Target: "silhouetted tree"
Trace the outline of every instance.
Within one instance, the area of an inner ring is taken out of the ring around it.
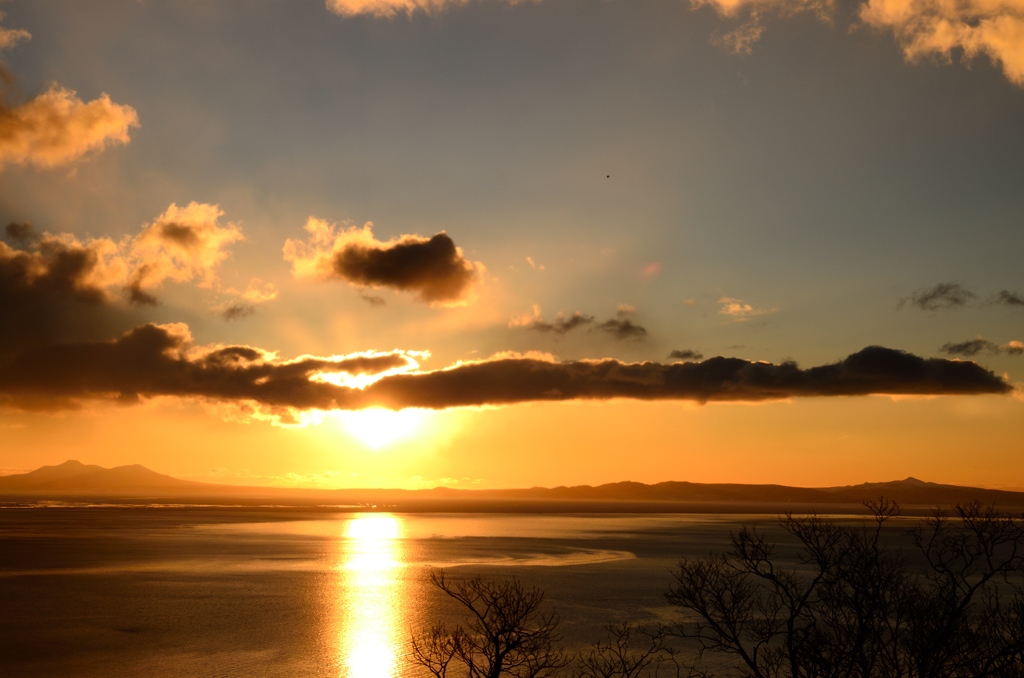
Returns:
[[[875,522],[873,529],[845,528],[822,518],[785,516],[780,524],[799,543],[798,566],[783,568],[772,544],[758,530],[745,528],[732,535],[729,552],[700,558],[683,558],[666,599],[689,612],[690,619],[678,625],[676,635],[695,644],[699,662],[709,652],[717,655],[741,675],[752,678],[958,678],[962,676],[1007,678],[1024,676],[1024,520],[1002,515],[977,503],[954,507],[954,518],[937,509],[912,538],[926,565],[923,574],[908,566],[904,553],[881,545],[882,527],[900,511],[897,504],[881,500],[868,504]]]
[[[666,642],[671,634],[669,627],[661,625],[653,629],[627,622],[610,624],[606,627],[606,638],[593,644],[588,652],[580,653],[577,658],[577,665],[572,674],[574,678],[682,678],[698,678],[699,674],[691,670],[684,670],[676,658],[676,652]]]
[[[443,571],[432,574],[432,582],[464,608],[470,621],[450,629],[441,623],[413,640],[413,660],[438,678],[548,678],[566,671],[574,678],[705,678],[725,672],[747,678],[1024,678],[1024,519],[1004,515],[976,503],[954,507],[952,515],[937,509],[911,535],[911,554],[883,544],[883,527],[900,512],[896,503],[881,500],[867,503],[874,520],[870,528],[846,527],[816,516],[784,516],[779,523],[797,542],[796,565],[786,567],[776,545],[755,528],[744,528],[731,535],[731,547],[724,553],[681,560],[666,599],[684,610],[684,620],[670,627],[647,628],[629,623],[608,625],[606,638],[571,660],[558,645],[557,615],[540,611],[545,594],[535,588],[527,589],[518,581],[450,580]]]
[[[432,627],[429,632],[413,639],[413,661],[429,670],[435,677],[464,676],[471,678],[498,678],[503,675],[518,678],[543,678],[554,675],[569,663],[558,643],[562,638],[557,632],[558,618],[554,613],[546,613],[540,610],[545,594],[536,588],[528,589],[515,579],[500,582],[485,581],[478,577],[464,580],[452,580],[442,571],[431,574],[431,581],[447,595],[469,611],[469,623],[449,629],[443,623]]]

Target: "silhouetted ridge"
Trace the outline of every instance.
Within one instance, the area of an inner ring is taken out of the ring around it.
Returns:
[[[424,511],[441,510],[514,510],[679,511],[702,510],[701,506],[749,505],[761,507],[795,505],[808,507],[845,506],[858,507],[865,501],[884,497],[906,506],[927,506],[961,504],[973,501],[1003,506],[1024,507],[1024,493],[931,483],[912,477],[901,480],[822,488],[793,487],[775,484],[701,483],[669,481],[652,484],[624,481],[594,486],[585,485],[496,490],[438,487],[426,490],[374,489],[319,489],[217,485],[176,479],[136,464],[107,469],[70,460],[60,465],[43,467],[25,474],[0,476],[0,494],[45,496],[97,495],[111,497],[172,497],[189,504],[188,497],[217,501],[245,499],[254,502],[291,502],[295,505],[386,507],[390,510]]]

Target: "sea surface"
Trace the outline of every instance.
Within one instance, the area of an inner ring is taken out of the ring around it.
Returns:
[[[453,577],[517,578],[526,585],[546,591],[545,607],[558,613],[565,647],[573,652],[600,638],[608,621],[670,622],[681,614],[663,600],[678,558],[723,550],[741,525],[755,525],[782,541],[779,557],[796,562],[774,515],[672,514],[668,515],[406,514],[295,510],[284,508],[208,508],[53,505],[0,507],[0,676],[49,677],[322,676],[356,678],[389,678],[422,675],[407,661],[412,637],[436,622],[461,622],[461,611],[430,582],[430,572],[443,568]],[[893,522],[889,538],[900,539],[913,520]],[[862,517],[836,517],[844,523],[863,524]]]

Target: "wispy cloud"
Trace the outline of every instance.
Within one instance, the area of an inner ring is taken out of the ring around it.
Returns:
[[[1024,294],[1003,289],[997,294],[992,303],[1014,307],[1024,307]]]
[[[520,327],[542,333],[563,336],[579,328],[588,327],[591,332],[603,332],[618,340],[629,339],[643,340],[647,335],[647,330],[631,321],[627,317],[635,312],[632,306],[620,305],[617,311],[618,317],[595,324],[594,316],[577,311],[570,315],[559,313],[553,322],[548,322],[543,319],[539,305],[534,305],[530,313],[514,317],[509,322],[509,327]]]
[[[720,305],[719,314],[729,316],[734,322],[743,322],[755,317],[771,314],[776,312],[777,308],[756,308],[740,299],[722,296],[718,301]]]
[[[980,337],[976,339],[959,342],[948,342],[940,347],[940,351],[948,355],[954,355],[972,357],[983,352],[995,355],[1005,354],[1010,355],[1021,355],[1024,351],[1024,342],[1014,340],[1002,345]]]
[[[417,11],[434,12],[442,10],[451,5],[464,5],[467,0],[326,0],[326,6],[331,12],[344,17],[363,15],[382,17],[391,17],[400,13],[411,14]],[[514,4],[518,0],[504,0],[510,4]]]
[[[690,361],[698,361],[702,360],[704,356],[701,352],[690,349],[683,349],[681,350],[674,350],[669,353],[668,358],[673,360]]]
[[[387,241],[377,241],[372,232],[372,224],[368,223],[362,227],[339,228],[334,224],[311,217],[304,228],[309,234],[309,241],[287,240],[283,250],[285,260],[292,264],[293,275],[300,280],[342,280],[360,288],[386,288],[413,293],[418,301],[432,305],[445,306],[466,304],[473,299],[476,285],[485,269],[482,263],[469,261],[446,233],[442,232],[428,238],[416,235],[406,235]]]
[[[976,294],[958,283],[950,282],[944,282],[925,289],[917,290],[909,296],[899,300],[897,307],[909,304],[923,310],[929,311],[960,308],[965,306],[977,298]]]
[[[607,320],[594,326],[593,330],[603,332],[618,340],[625,340],[630,339],[640,341],[646,339],[648,333],[645,327],[636,324],[627,318],[620,317]]]

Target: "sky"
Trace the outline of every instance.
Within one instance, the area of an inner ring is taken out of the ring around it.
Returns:
[[[829,486],[903,478],[1024,489],[1024,273],[1024,2],[1018,0],[356,0],[0,0],[0,474],[71,460],[108,466],[139,463],[163,473],[206,482],[313,487],[495,488],[677,480]]]

